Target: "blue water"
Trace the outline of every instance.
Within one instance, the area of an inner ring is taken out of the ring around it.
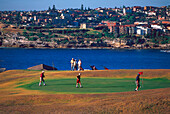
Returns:
[[[4,67],[8,70],[15,69],[26,69],[33,66],[41,64],[45,64],[51,66],[55,65],[54,66],[59,70],[70,70],[70,62],[71,58],[80,59],[82,60],[82,65],[84,69],[90,69],[90,65],[94,65],[99,69],[104,69],[104,66],[110,69],[170,69],[170,53],[162,52],[159,50],[125,50],[103,49],[32,49],[10,48],[0,48],[0,67]]]

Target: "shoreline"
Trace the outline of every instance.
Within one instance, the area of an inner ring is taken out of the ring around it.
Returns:
[[[90,49],[88,50],[95,49],[111,49],[115,50],[113,49],[117,50],[115,49],[120,50],[170,50],[169,46],[168,48],[122,48],[108,47],[90,47],[84,48],[76,47],[70,48],[66,47],[60,48],[55,47],[57,48],[49,47],[15,47],[9,46],[11,47],[6,47],[0,46],[0,50],[2,48],[7,48],[5,49],[9,48],[13,48],[28,49]]]
[[[79,70],[75,71],[67,70],[44,70],[47,72],[66,72],[73,73],[82,72],[80,73],[87,72],[105,72],[110,71],[108,72],[117,71],[141,71],[141,70],[145,71],[149,71],[149,70],[153,71],[154,70],[154,71],[161,70],[170,70],[170,69],[112,69],[107,70],[103,69],[96,70],[92,70],[88,69],[90,70],[77,71]],[[27,72],[31,71],[29,72],[35,72],[33,71],[37,72],[41,71],[40,72],[43,70],[37,70],[23,69],[7,69],[4,71],[2,72],[11,71],[27,71],[25,72],[29,71]]]

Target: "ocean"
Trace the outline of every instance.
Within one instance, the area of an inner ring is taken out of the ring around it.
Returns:
[[[95,65],[97,69],[102,70],[106,67],[109,69],[170,69],[170,53],[165,51],[159,50],[150,49],[148,50],[140,50],[118,49],[36,49],[14,48],[0,48],[0,67],[2,68],[6,68],[7,70],[20,69],[26,69],[29,67],[35,66],[36,65],[43,64],[56,67],[59,70],[70,70],[70,62],[72,58],[79,60],[80,58],[82,61],[82,67],[85,69],[91,69],[90,66]]]

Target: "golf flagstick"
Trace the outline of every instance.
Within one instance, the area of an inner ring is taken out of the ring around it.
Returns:
[[[142,89],[143,87],[143,77],[142,79]]]
[[[142,79],[142,85],[140,81],[140,88],[143,88],[143,76]],[[143,72],[139,72],[140,75],[143,75]]]
[[[142,89],[143,87],[143,71],[142,73]]]
[[[142,77],[142,89],[143,87],[143,76]],[[142,73],[141,71],[141,75],[143,75],[143,71]]]

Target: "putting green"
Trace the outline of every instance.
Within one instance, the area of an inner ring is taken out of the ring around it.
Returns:
[[[39,82],[38,81],[27,84],[21,86],[17,86],[20,88],[24,88],[30,90],[38,90],[51,93],[106,93],[117,92],[134,91],[135,87],[136,87],[135,83],[135,79],[131,79],[127,78],[126,79],[108,78],[82,78],[81,81],[83,88],[76,88],[76,79],[70,78],[63,78],[63,79],[45,80],[47,85],[45,86],[38,86]],[[170,81],[167,79],[161,79],[144,79],[142,85],[142,79],[141,82],[141,86],[140,90],[153,89],[161,88],[165,88],[170,87]]]

